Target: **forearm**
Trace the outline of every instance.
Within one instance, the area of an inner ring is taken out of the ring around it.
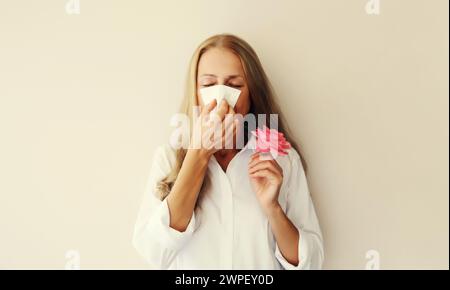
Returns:
[[[202,185],[207,168],[209,159],[209,156],[201,150],[189,150],[187,153],[177,178],[171,191],[167,198],[167,202],[169,207],[170,217],[170,227],[182,232],[186,230],[194,210],[198,195]]]
[[[270,210],[268,214],[268,217],[271,228],[277,242],[279,248],[282,254],[287,261],[292,264],[296,266],[299,262],[299,258],[298,247],[300,237],[299,233],[297,229],[292,223],[283,211],[281,206],[277,205],[277,206]]]

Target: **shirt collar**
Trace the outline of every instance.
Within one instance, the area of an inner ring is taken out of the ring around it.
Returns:
[[[242,151],[250,150],[254,150],[256,147],[256,137],[252,134],[250,132],[250,137],[248,141],[247,140],[247,144],[243,147]]]

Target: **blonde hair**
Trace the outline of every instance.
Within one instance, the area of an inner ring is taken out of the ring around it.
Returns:
[[[206,39],[195,51],[190,62],[186,83],[185,93],[180,112],[188,115],[192,123],[193,114],[192,111],[193,106],[198,106],[197,93],[197,76],[198,64],[201,57],[206,51],[212,48],[225,48],[231,50],[240,58],[248,85],[251,104],[249,113],[256,115],[261,114],[266,114],[266,126],[270,128],[269,119],[270,114],[278,114],[278,130],[283,133],[285,137],[300,156],[302,164],[306,174],[307,168],[306,163],[297,144],[292,138],[289,130],[278,106],[275,101],[275,96],[274,91],[264,71],[260,61],[256,53],[248,43],[239,37],[229,34],[219,34]],[[175,165],[167,176],[158,183],[157,188],[157,193],[162,200],[167,197],[178,175],[186,155],[187,149],[180,148],[176,152],[176,160]]]

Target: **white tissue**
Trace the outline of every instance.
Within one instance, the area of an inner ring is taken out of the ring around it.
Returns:
[[[218,106],[223,99],[225,99],[230,107],[234,108],[237,102],[241,92],[240,90],[228,86],[222,85],[217,85],[205,88],[200,90],[200,94],[202,98],[204,105],[208,104],[215,99],[216,99]]]

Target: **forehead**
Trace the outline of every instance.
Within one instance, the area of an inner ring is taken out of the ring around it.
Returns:
[[[215,75],[221,77],[225,77],[231,75],[243,75],[243,70],[241,62],[239,57],[235,53],[228,49],[220,48],[213,48],[206,51],[201,57],[199,61],[198,68],[198,76],[201,76],[205,74]]]

